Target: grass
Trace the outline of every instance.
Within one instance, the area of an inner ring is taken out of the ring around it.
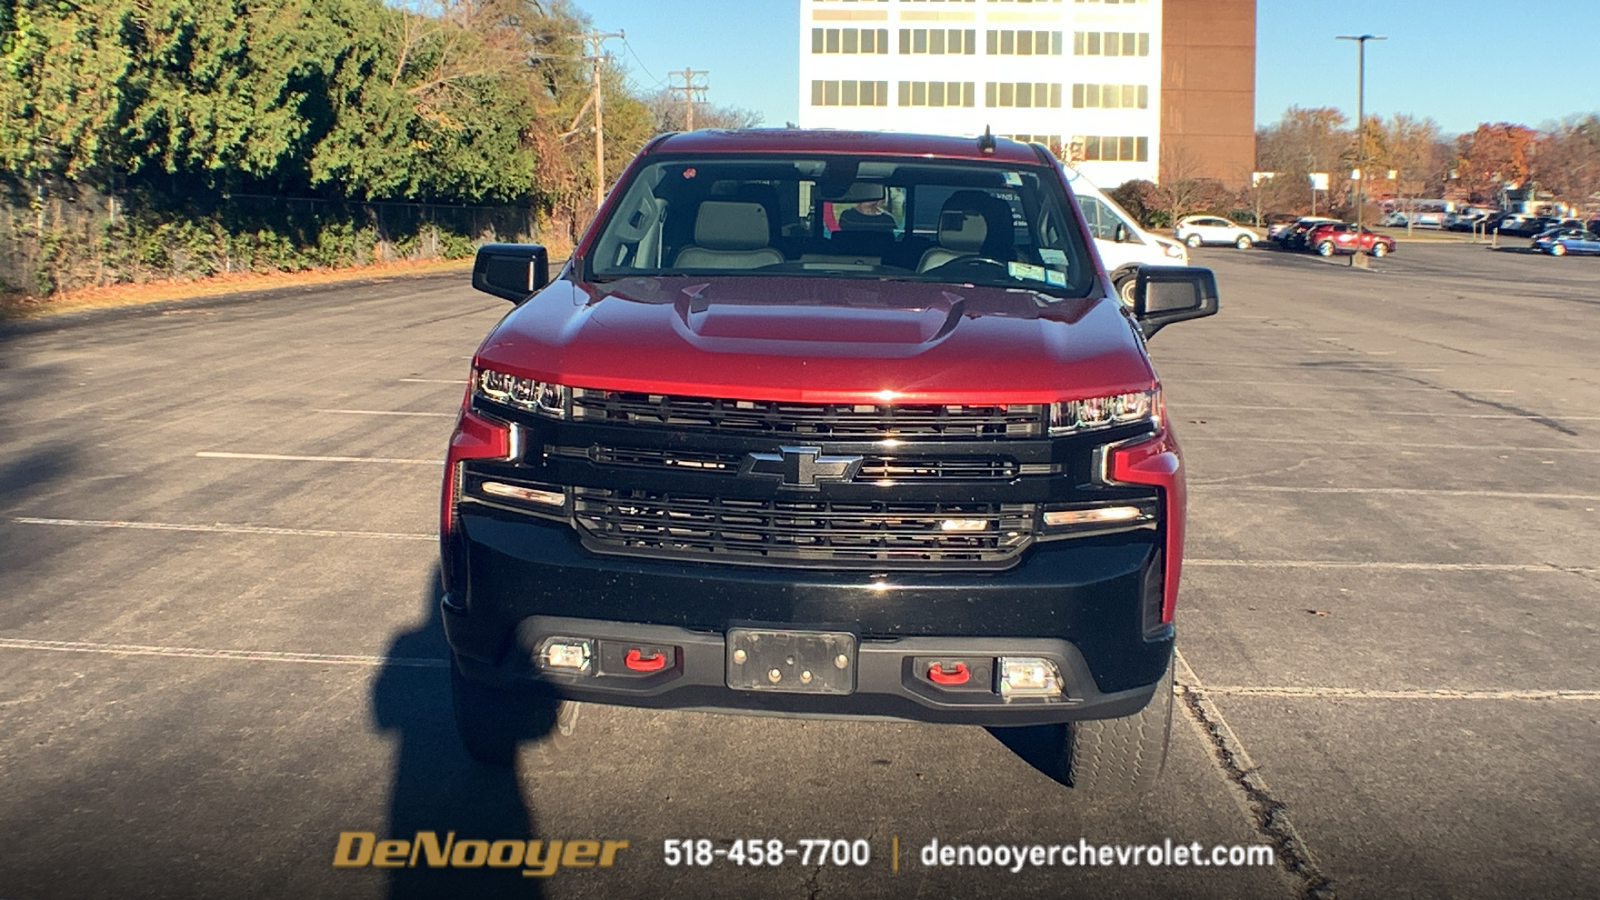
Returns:
[[[43,298],[15,295],[0,297],[0,319],[30,319],[94,309],[115,308],[244,292],[382,278],[406,277],[471,269],[472,259],[447,260],[399,261],[358,266],[271,273],[238,273],[186,280],[113,285],[67,292]]]

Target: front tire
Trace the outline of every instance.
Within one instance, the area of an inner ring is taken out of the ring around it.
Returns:
[[[1155,693],[1144,709],[1134,715],[1117,719],[1087,720],[1068,723],[1063,738],[1055,777],[1081,792],[1098,795],[1136,795],[1148,792],[1155,786],[1164,768],[1168,750],[1174,703],[1173,686],[1173,663],[1169,660],[1166,670],[1157,683]]]
[[[451,670],[452,703],[458,735],[469,756],[486,766],[507,767],[515,763],[518,746],[525,741],[555,744],[572,735],[580,706],[575,702],[493,687],[466,678],[452,661]]]
[[[1331,241],[1322,241],[1317,247],[1318,254],[1323,257],[1330,257],[1334,254],[1335,246]]]
[[[1247,250],[1251,248],[1254,242],[1250,237],[1241,235],[1235,242],[1236,248],[1240,250]]]
[[[1558,242],[1553,242],[1549,251],[1550,255],[1559,257],[1565,255],[1567,251],[1564,245]]]
[[[1191,248],[1198,248],[1202,246],[1202,239],[1200,235],[1196,234],[1191,234],[1184,242]]]
[[[1381,243],[1375,243],[1371,251],[1371,255],[1377,258],[1381,258],[1387,255],[1388,251],[1387,245]]]
[[[1132,308],[1134,304],[1134,292],[1137,280],[1135,272],[1129,272],[1117,278],[1113,283],[1114,288],[1120,300],[1125,306]]]

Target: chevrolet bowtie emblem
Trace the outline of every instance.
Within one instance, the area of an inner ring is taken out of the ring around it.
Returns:
[[[855,476],[864,462],[861,456],[823,456],[819,447],[795,446],[779,448],[779,453],[749,453],[740,467],[740,474],[780,478],[783,487],[817,490],[820,482],[850,482]]]

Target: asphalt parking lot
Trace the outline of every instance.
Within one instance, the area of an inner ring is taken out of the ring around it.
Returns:
[[[528,749],[510,775],[472,765],[451,731],[445,648],[435,615],[438,464],[475,344],[507,307],[454,277],[323,288],[247,302],[206,303],[0,337],[0,897],[738,896],[743,897],[1580,897],[1600,881],[1600,371],[1600,259],[1548,259],[1466,244],[1411,244],[1364,272],[1308,255],[1206,248],[1194,260],[1218,271],[1223,313],[1163,331],[1151,344],[1190,470],[1190,532],[1180,606],[1181,700],[1168,770],[1159,791],[1132,807],[1074,797],[986,731],[905,723],[823,722],[586,707],[566,747]],[[407,838],[428,830],[482,839],[629,840],[614,865],[526,879],[515,870],[332,868],[341,831]],[[930,840],[959,844],[1077,843],[1274,844],[1274,868],[928,868],[917,857]],[[867,839],[869,866],[671,867],[660,861],[667,838]]]

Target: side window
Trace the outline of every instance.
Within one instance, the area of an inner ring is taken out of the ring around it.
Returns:
[[[1079,203],[1084,215],[1086,224],[1092,236],[1098,240],[1116,241],[1118,227],[1122,222],[1109,207],[1096,198],[1089,196],[1079,196]]]

